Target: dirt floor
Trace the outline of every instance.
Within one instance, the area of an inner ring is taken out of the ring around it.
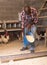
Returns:
[[[12,41],[6,44],[1,43],[0,46],[0,56],[4,56],[11,55],[15,55],[19,54],[30,53],[30,51],[28,50],[24,51],[20,51],[20,50],[23,46],[23,42],[19,40],[15,40],[13,41]],[[45,46],[44,41],[37,42],[39,45],[35,47],[35,52],[38,52],[47,51],[47,47]],[[35,44],[36,44],[36,43],[35,42]]]

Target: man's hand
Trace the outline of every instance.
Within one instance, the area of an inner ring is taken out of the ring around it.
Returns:
[[[27,29],[30,29],[31,28],[31,24],[28,24],[27,27]]]

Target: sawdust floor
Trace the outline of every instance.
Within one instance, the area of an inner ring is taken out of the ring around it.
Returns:
[[[30,53],[30,51],[28,50],[24,51],[20,51],[20,50],[23,46],[22,41],[17,40],[13,40],[15,41],[12,41],[6,44],[1,43],[0,46],[0,56],[4,56],[11,55],[21,54]],[[45,46],[44,41],[42,42],[43,41],[39,42],[36,42],[40,44],[39,45],[35,47],[35,52],[38,52],[47,51],[47,47]]]

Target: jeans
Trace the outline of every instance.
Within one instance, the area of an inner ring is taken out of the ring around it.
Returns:
[[[23,45],[24,43],[24,47],[30,46],[30,50],[34,50],[35,46],[35,44],[33,43],[29,43],[26,38],[26,36],[25,38],[26,34],[30,31],[25,27],[24,32],[23,43],[24,41]],[[34,25],[33,24],[30,30],[31,32],[34,36],[35,38],[36,30],[36,26]]]

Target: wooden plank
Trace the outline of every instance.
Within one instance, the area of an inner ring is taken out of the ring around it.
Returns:
[[[3,56],[0,57],[1,62],[9,62],[11,60],[15,61],[28,59],[34,58],[47,56],[47,51],[43,52],[30,53],[23,54],[15,55]]]
[[[47,16],[39,16],[41,17],[37,17],[40,18],[47,18]]]
[[[39,11],[43,8],[44,4],[45,6],[46,0],[42,5],[40,9],[39,10],[38,17],[40,15],[41,11]]]
[[[10,20],[6,21],[6,23],[16,23],[20,21],[17,20]]]
[[[5,29],[8,31],[21,31],[23,29],[20,28],[16,28],[18,29]],[[4,29],[0,29],[0,32],[4,32]]]
[[[11,28],[13,29],[5,29],[8,31],[21,31],[23,29],[19,28],[13,28],[15,29]],[[39,27],[43,27],[47,28],[47,26],[39,25],[36,26]],[[0,32],[4,32],[4,29],[0,29]]]
[[[0,29],[0,32],[4,32],[4,30],[2,29]]]
[[[37,25],[37,27],[42,27],[47,28],[47,26],[41,25]]]
[[[21,31],[23,29],[19,28],[14,28],[16,29],[5,29],[8,31]]]
[[[40,15],[41,11],[46,3],[47,1],[45,0],[40,9],[39,10],[38,17]]]
[[[7,23],[19,23],[19,21],[17,20],[8,20],[3,22]]]
[[[47,10],[47,7],[43,8],[39,10]]]

